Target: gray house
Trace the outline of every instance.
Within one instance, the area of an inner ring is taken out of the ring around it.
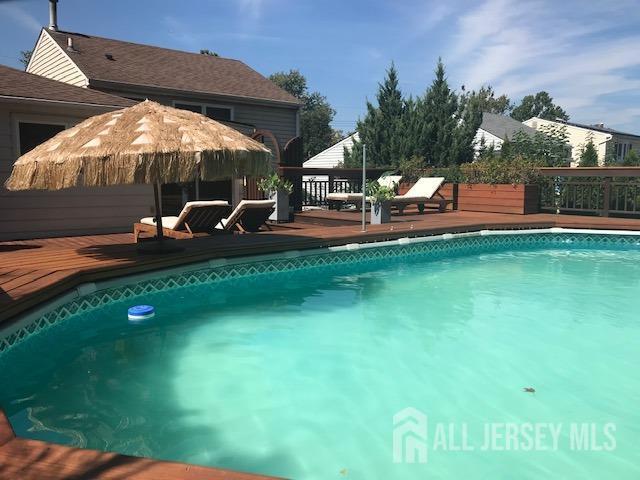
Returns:
[[[133,105],[133,101],[123,98],[66,84],[0,65],[0,180],[2,186],[10,174],[13,163],[21,155],[61,131],[91,116]],[[130,227],[132,219],[148,216],[152,211],[152,190],[148,185],[91,189],[74,189],[52,192],[10,192],[0,186],[0,240],[48,236],[111,232]]]
[[[492,113],[484,112],[481,125],[476,134],[474,141],[474,147],[477,153],[483,142],[486,147],[492,146],[497,151],[501,150],[503,142],[507,139],[512,139],[517,132],[521,132],[530,135],[534,135],[536,130],[510,117]]]
[[[28,149],[89,116],[130,105],[147,98],[163,104],[202,113],[264,142],[272,151],[276,164],[286,143],[299,136],[299,101],[241,61],[138,44],[77,33],[58,31],[56,2],[51,2],[50,25],[41,31],[25,73],[5,67],[0,72],[0,173],[6,179],[14,161]],[[152,196],[149,186],[128,186],[111,189],[82,189],[66,192],[28,192],[14,193],[1,189],[2,203],[0,210],[0,239],[129,231],[133,222],[152,213]],[[243,178],[232,182],[201,182],[198,191],[201,199],[214,198],[238,201],[244,193]],[[195,198],[195,185],[164,185],[163,190],[163,213],[171,215],[179,210],[184,202]],[[28,124],[38,124],[36,137],[29,143],[22,140]],[[14,90],[22,82],[27,91]]]

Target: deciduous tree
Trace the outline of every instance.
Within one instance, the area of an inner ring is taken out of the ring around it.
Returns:
[[[303,102],[300,118],[301,134],[303,141],[304,158],[307,159],[327,148],[334,142],[336,134],[330,125],[336,113],[325,97],[318,92],[309,93],[306,78],[297,70],[293,69],[288,72],[278,72],[271,75],[270,80]]]
[[[537,117],[550,120],[562,119],[568,121],[569,117],[565,110],[553,103],[553,98],[545,91],[541,91],[533,95],[526,95],[519,104],[512,109],[511,116],[515,119],[521,121],[527,120],[533,117]]]

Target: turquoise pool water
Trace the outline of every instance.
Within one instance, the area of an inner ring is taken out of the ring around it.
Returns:
[[[19,435],[53,442],[302,479],[547,478],[640,479],[640,347],[640,251],[638,246],[583,246],[567,243],[524,248],[499,247],[503,251],[451,256],[408,255],[399,258],[227,280],[157,292],[77,314],[17,344],[0,355],[0,403]],[[394,463],[394,414],[408,407],[417,409],[427,416],[426,440],[418,430],[416,449],[426,448],[426,463]],[[127,322],[127,306],[146,302],[156,306],[157,317],[140,325]],[[532,448],[526,448],[526,424],[538,429]],[[586,424],[589,438],[585,444],[574,437]],[[516,428],[517,434],[506,441],[504,431]]]

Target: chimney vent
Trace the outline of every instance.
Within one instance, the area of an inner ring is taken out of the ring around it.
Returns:
[[[55,31],[59,30],[58,29],[57,18],[57,6],[58,0],[49,0],[49,29]]]
[[[75,51],[73,43],[73,39],[72,37],[68,37],[67,40],[67,50],[70,51]]]

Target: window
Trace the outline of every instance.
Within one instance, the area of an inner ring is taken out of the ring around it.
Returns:
[[[174,107],[177,108],[203,114],[210,118],[215,120],[228,121],[233,120],[233,111],[232,107],[192,103],[178,102],[174,102]]]
[[[193,104],[180,103],[176,103],[174,104],[175,108],[186,110],[198,113],[202,113],[202,107],[201,105]]]
[[[618,161],[623,161],[626,156],[632,148],[632,144],[630,143],[616,143],[615,145],[616,157]]]
[[[206,116],[215,120],[231,120],[231,109],[224,107],[218,107],[206,106]]]
[[[19,153],[21,156],[47,140],[51,138],[61,131],[65,129],[65,125],[59,124],[33,123],[27,122],[19,122],[18,126],[19,138]]]

